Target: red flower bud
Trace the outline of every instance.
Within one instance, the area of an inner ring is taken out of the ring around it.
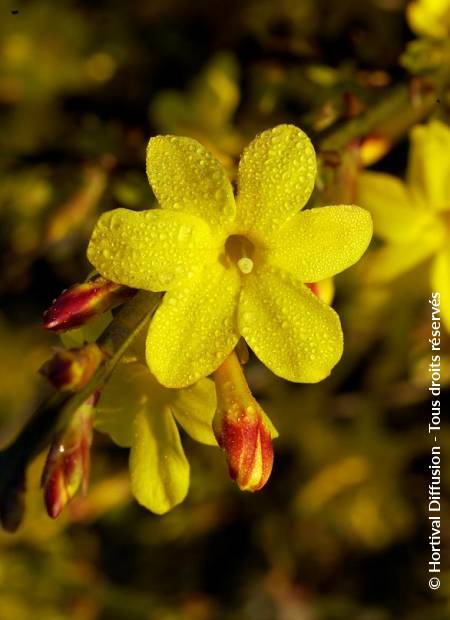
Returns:
[[[256,491],[261,489],[266,483],[271,473],[273,462],[272,438],[278,435],[269,419],[251,393],[236,355],[232,353],[214,374],[218,403],[218,408],[213,422],[213,426],[217,441],[226,454],[231,478],[236,481],[241,490]]]
[[[86,385],[101,362],[103,358],[103,354],[100,348],[94,343],[78,348],[66,349],[57,349],[53,357],[44,364],[40,370],[41,374],[46,377],[55,388],[61,391],[77,391]]]
[[[44,498],[48,514],[52,518],[56,518],[67,504],[74,496],[81,486],[83,494],[86,494],[88,485],[90,466],[90,448],[92,441],[92,419],[94,408],[99,396],[98,392],[87,399],[76,412],[69,426],[56,437],[51,446],[44,469],[41,483],[44,490]]]
[[[135,294],[135,290],[115,283],[98,275],[84,283],[75,285],[61,294],[44,314],[44,328],[60,332],[82,326],[92,318],[120,304]]]

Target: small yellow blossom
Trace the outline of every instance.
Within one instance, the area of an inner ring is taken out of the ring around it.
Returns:
[[[108,382],[99,400],[93,424],[97,430],[108,433],[119,446],[131,448],[129,461],[132,492],[139,503],[157,514],[163,514],[184,500],[188,491],[190,474],[189,463],[185,455],[178,430],[177,423],[195,440],[208,445],[217,445],[212,428],[212,421],[216,407],[216,398],[214,384],[210,379],[203,379],[188,388],[171,390],[160,385],[150,373],[146,365],[139,362],[130,362],[119,365]]]
[[[356,262],[366,249],[372,234],[371,218],[369,212],[354,206],[332,206],[300,212],[313,190],[316,172],[316,156],[312,145],[305,133],[293,125],[281,125],[262,133],[245,149],[239,165],[237,197],[220,163],[193,139],[170,136],[158,136],[150,140],[147,152],[147,173],[160,208],[138,213],[119,208],[104,214],[97,223],[88,248],[88,259],[104,277],[131,287],[167,292],[150,325],[147,341],[147,363],[159,382],[170,387],[184,387],[216,370],[233,349],[242,335],[258,357],[277,375],[296,382],[316,382],[325,378],[341,357],[343,345],[341,326],[337,314],[305,285],[331,277]]]
[[[375,253],[370,264],[368,279],[373,282],[388,282],[427,259],[434,257],[431,268],[431,288],[440,292],[442,318],[450,330],[450,129],[440,121],[432,121],[427,125],[416,125],[411,132],[411,146],[406,183],[388,174],[369,172],[361,174],[358,187],[358,199],[373,215],[375,233],[387,243]]]
[[[411,29],[419,35],[437,39],[446,39],[450,34],[450,0],[415,0],[408,5],[407,10],[407,17]]]
[[[130,472],[132,492],[139,503],[157,514],[163,514],[183,501],[188,491],[190,474],[189,465],[182,446],[177,424],[181,425],[192,438],[203,444],[217,446],[213,430],[213,419],[216,409],[217,401],[214,383],[211,379],[202,379],[194,385],[183,389],[169,389],[159,384],[151,374],[145,362],[145,336],[139,335],[102,389],[95,410],[93,422],[96,429],[109,435],[118,446],[130,448]],[[94,342],[112,319],[112,312],[107,312],[80,328],[70,330],[60,336],[65,346],[72,347]]]

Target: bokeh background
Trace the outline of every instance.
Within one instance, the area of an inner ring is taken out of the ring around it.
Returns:
[[[336,278],[335,306],[341,316],[345,334],[345,354],[330,378],[315,386],[293,385],[276,378],[251,357],[246,373],[254,392],[280,431],[272,477],[265,489],[256,495],[241,493],[228,478],[222,453],[182,437],[193,471],[188,500],[163,518],[141,509],[130,497],[126,451],[115,447],[106,436],[96,434],[90,494],[73,502],[56,522],[46,516],[38,483],[43,457],[29,471],[26,519],[17,534],[0,534],[0,619],[47,620],[275,620],[443,620],[450,617],[450,580],[444,572],[440,591],[429,593],[427,570],[429,560],[427,506],[430,447],[428,433],[429,287],[425,264],[385,287],[368,286],[358,266]],[[84,252],[97,214],[117,206],[146,209],[155,201],[145,175],[145,149],[149,136],[159,133],[187,134],[201,141],[219,158],[233,176],[239,153],[258,131],[288,121],[306,130],[323,156],[316,199],[317,204],[349,201],[358,171],[348,163],[352,155],[327,148],[329,137],[388,98],[394,87],[416,87],[420,96],[427,89],[401,55],[416,36],[408,27],[403,0],[232,0],[224,3],[207,0],[98,1],[0,0],[0,247],[1,253],[0,372],[0,446],[9,443],[42,397],[43,383],[36,372],[58,341],[40,327],[41,314],[61,289],[84,279],[89,270]],[[402,176],[407,161],[409,110],[391,119],[389,146],[373,144],[365,160],[375,168]],[[443,518],[449,502],[443,497],[442,548],[450,549],[448,522]],[[424,121],[439,104],[444,115],[448,100],[434,97],[420,119]],[[440,437],[444,452],[450,444],[449,431],[444,425]],[[449,469],[444,463],[442,485],[448,499]],[[443,384],[449,387],[449,364],[444,364]]]

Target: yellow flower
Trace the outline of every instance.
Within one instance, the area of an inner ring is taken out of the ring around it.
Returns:
[[[203,444],[217,446],[212,424],[217,404],[214,382],[209,379],[202,379],[194,385],[183,389],[169,389],[160,385],[152,375],[145,363],[145,337],[139,335],[102,389],[94,414],[94,428],[109,435],[119,446],[131,448],[129,465],[132,491],[138,502],[155,513],[162,514],[182,502],[188,492],[190,473],[189,465],[180,440],[177,423],[194,439]],[[80,328],[70,330],[60,336],[64,346],[71,347],[94,342],[112,319],[112,312],[107,312]]]
[[[213,372],[234,348],[241,334],[258,357],[277,375],[296,382],[317,382],[327,376],[342,354],[343,340],[338,316],[329,306],[315,296],[304,283],[316,282],[330,277],[355,263],[368,246],[372,232],[370,213],[354,206],[333,206],[299,212],[306,203],[313,189],[316,172],[316,159],[312,143],[301,130],[291,125],[281,125],[259,135],[245,150],[239,165],[237,199],[221,165],[195,140],[180,137],[160,136],[150,139],[147,152],[147,174],[161,208],[138,213],[119,208],[100,217],[87,250],[89,260],[104,277],[135,288],[167,292],[150,325],[147,340],[147,363],[159,382],[169,387],[184,387]]]
[[[408,5],[407,10],[407,17],[411,29],[419,35],[425,36],[438,39],[444,39],[448,37],[450,33],[450,0],[416,0]]]
[[[216,398],[214,384],[210,379],[202,379],[192,387],[170,390],[158,384],[145,365],[139,362],[130,362],[119,365],[108,382],[98,402],[94,423],[95,429],[108,433],[119,446],[131,448],[129,461],[132,492],[139,503],[155,513],[163,514],[184,500],[188,491],[190,472],[189,463],[185,455],[178,430],[177,423],[195,440],[208,445],[217,445],[212,428],[212,421],[216,407]]]
[[[406,183],[388,174],[369,172],[362,173],[359,181],[358,196],[360,203],[373,214],[375,233],[387,242],[373,257],[368,274],[369,280],[373,282],[388,282],[434,255],[431,271],[431,289],[440,292],[442,318],[450,330],[450,128],[438,121],[432,121],[427,125],[415,126],[411,133],[411,146]]]

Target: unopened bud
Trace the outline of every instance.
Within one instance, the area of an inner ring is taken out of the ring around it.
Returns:
[[[269,419],[251,393],[236,354],[232,353],[218,369],[214,374],[218,404],[218,408],[213,421],[213,427],[216,438],[220,446],[226,453],[230,476],[237,483],[241,490],[258,491],[265,485],[271,473],[273,462],[272,438],[276,437],[277,433]]]
[[[364,138],[360,145],[360,159],[363,166],[369,166],[375,163],[385,155],[388,153],[392,146],[392,141],[386,136],[374,133]]]
[[[61,391],[77,391],[84,387],[97,369],[104,356],[101,350],[95,343],[90,343],[79,348],[63,349],[57,349],[53,357],[44,364],[40,369],[40,373],[47,378],[52,385],[57,389]]]
[[[88,485],[90,466],[90,449],[93,434],[92,427],[92,417],[99,394],[95,393],[84,402],[75,413],[70,425],[55,438],[51,446],[44,469],[42,477],[42,484],[47,512],[51,518],[56,518],[81,487],[83,494],[86,494]]]
[[[61,294],[44,314],[43,324],[46,329],[61,332],[82,326],[92,318],[122,303],[135,294],[136,290],[117,284],[98,275],[86,282],[75,285]]]

